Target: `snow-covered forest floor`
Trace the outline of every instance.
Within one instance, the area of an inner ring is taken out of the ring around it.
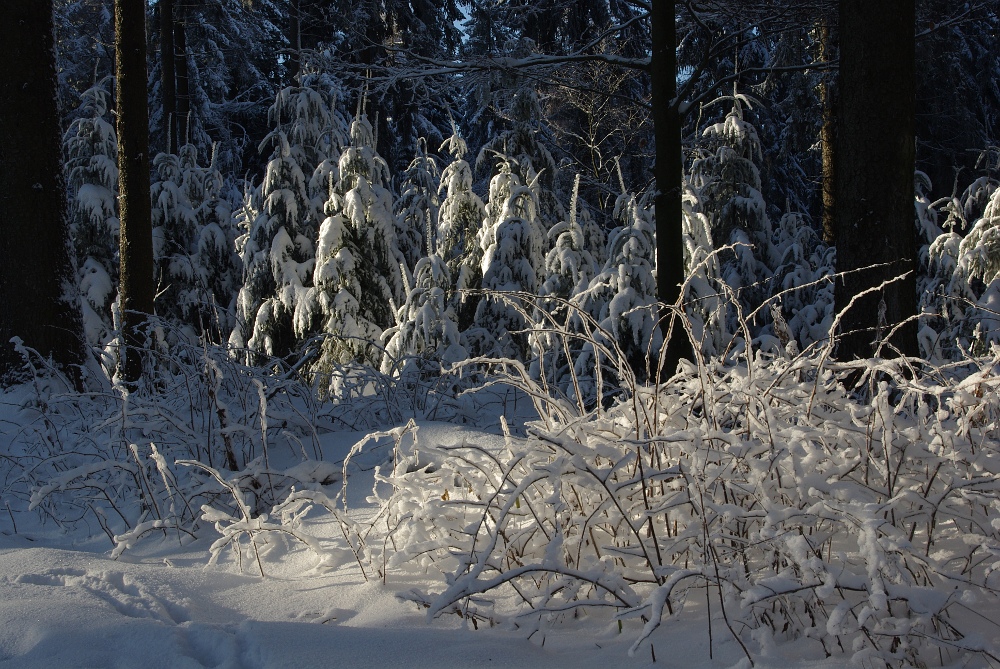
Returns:
[[[916,360],[830,363],[826,349],[732,355],[685,365],[667,383],[638,383],[621,356],[606,348],[602,373],[574,382],[605,401],[595,405],[562,397],[515,362],[470,361],[447,375],[388,377],[362,367],[334,369],[340,401],[319,400],[293,376],[239,365],[222,348],[204,347],[157,361],[156,391],[131,392],[94,381],[84,394],[39,365],[34,382],[5,393],[0,404],[4,509],[0,509],[3,621],[0,652],[8,666],[408,666],[525,666],[826,667],[997,666],[1000,490],[1000,359],[996,355],[935,367]]]
[[[175,535],[154,537],[113,560],[107,538],[80,533],[65,533],[12,505],[0,523],[0,667],[115,667],[253,669],[329,667],[533,667],[586,669],[613,666],[713,667],[734,665],[742,655],[732,640],[720,635],[714,646],[715,663],[709,658],[707,620],[704,609],[695,604],[688,616],[658,633],[652,641],[658,664],[648,649],[631,659],[627,651],[642,623],[627,622],[622,631],[606,617],[563,622],[532,636],[506,626],[473,628],[453,616],[428,621],[424,610],[395,596],[414,587],[428,589],[433,580],[392,575],[385,581],[366,581],[357,564],[345,564],[331,570],[316,570],[316,558],[284,543],[261,559],[267,577],[262,578],[255,564],[239,566],[230,553],[208,565],[212,535],[182,545]],[[426,437],[447,445],[466,440],[495,449],[503,439],[492,431],[424,421],[419,426]],[[387,454],[384,446],[354,469],[352,500],[359,506],[351,513],[360,520],[371,514],[373,506],[364,502],[373,482],[372,466]],[[346,431],[322,436],[322,452],[327,461],[339,463],[364,433]],[[6,396],[3,401],[2,440],[9,440],[17,418]],[[333,540],[341,533],[329,519],[311,527],[314,535]],[[786,668],[799,654],[793,651],[768,661]],[[808,667],[839,667],[839,662],[801,662]],[[332,497],[339,484],[329,486]],[[295,460],[289,452],[282,459]]]

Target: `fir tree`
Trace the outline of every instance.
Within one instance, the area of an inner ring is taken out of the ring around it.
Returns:
[[[403,267],[405,261],[397,245],[391,193],[384,186],[388,178],[387,165],[375,150],[373,130],[365,115],[360,115],[351,125],[351,145],[343,152],[339,167],[341,181],[331,194],[325,209],[329,215],[322,225],[314,279],[313,299],[321,322],[320,330],[331,335],[324,341],[320,358],[312,367],[315,373],[326,373],[333,364],[355,361],[379,364],[382,354],[372,346],[395,321],[394,306],[405,299]]]
[[[381,368],[384,373],[395,373],[405,376],[423,372],[443,364],[454,363],[467,358],[467,352],[462,344],[454,313],[446,298],[452,283],[447,266],[438,254],[432,253],[418,261],[414,273],[414,286],[409,292],[405,304],[397,311],[397,327],[386,331],[387,345]]]
[[[582,339],[572,338],[564,343],[559,335],[551,331],[554,325],[562,326],[579,334],[581,324],[577,313],[567,308],[568,301],[588,288],[590,282],[598,270],[598,265],[587,247],[583,229],[577,219],[577,211],[580,181],[577,176],[571,201],[569,220],[560,222],[549,231],[549,236],[555,240],[545,259],[545,278],[538,292],[540,298],[558,298],[548,300],[540,299],[537,304],[544,314],[535,313],[534,322],[542,325],[543,329],[532,333],[531,341],[534,352],[535,374],[543,374],[548,382],[566,390],[570,387],[569,371],[583,345]],[[566,355],[568,348],[569,360]]]
[[[760,158],[760,142],[755,128],[744,119],[743,107],[746,98],[735,96],[733,108],[724,120],[708,127],[703,134],[703,145],[691,168],[690,186],[695,192],[700,211],[706,216],[715,250],[733,244],[733,250],[719,252],[719,278],[737,298],[744,313],[750,313],[762,303],[769,291],[768,279],[772,276],[777,254],[772,241],[773,231],[761,191],[760,173],[756,163]],[[737,310],[729,309],[725,322],[726,332],[722,334],[723,341],[739,329]]]
[[[283,357],[293,352],[299,339],[317,330],[321,319],[313,300],[311,281],[315,266],[315,242],[323,212],[321,203],[329,196],[330,185],[340,175],[330,166],[340,158],[343,120],[332,105],[335,101],[328,78],[317,76],[302,76],[302,86],[286,88],[279,92],[268,116],[275,127],[261,145],[274,147],[262,184],[247,197],[239,217],[246,232],[236,241],[243,263],[243,284],[237,303],[237,323],[230,340],[234,346]]]
[[[662,335],[657,323],[655,268],[655,229],[652,212],[645,200],[623,194],[618,201],[614,215],[624,224],[611,233],[609,241],[609,258],[602,269],[591,281],[587,288],[573,299],[601,329],[595,334],[599,341],[607,335],[623,350],[626,359],[640,380],[646,378],[647,356],[652,353],[654,361],[662,343]],[[594,377],[594,365],[599,364],[592,346],[586,345],[575,362],[578,376],[583,379]]]
[[[399,246],[408,268],[414,268],[417,262],[424,254],[425,246],[424,233],[427,229],[429,220],[433,222],[438,220],[440,206],[439,193],[440,173],[435,158],[427,153],[426,139],[418,140],[418,151],[408,168],[403,174],[396,206],[396,234]]]
[[[480,241],[484,249],[483,262],[483,289],[496,292],[518,292],[537,293],[538,279],[532,260],[539,254],[543,236],[538,217],[538,198],[534,188],[520,184],[516,174],[502,173],[494,177],[495,189],[491,183],[491,196],[497,196],[509,190],[495,226],[484,228],[484,234]],[[478,304],[475,320],[477,325],[490,334],[498,356],[526,360],[528,349],[527,323],[522,312],[525,308],[518,296],[488,296]],[[487,211],[496,206],[493,197]]]
[[[80,106],[63,139],[63,147],[70,204],[70,231],[75,249],[82,301],[84,329],[88,344],[92,347],[104,346],[111,339],[113,329],[112,305],[117,291],[118,269],[117,261],[119,225],[117,205],[118,180],[117,141],[114,127],[108,120],[108,92],[105,87],[108,80],[104,79],[83,94]]]
[[[236,290],[238,259],[234,252],[235,245],[230,204],[219,195],[224,185],[222,175],[213,164],[206,168],[197,164],[197,148],[188,144],[180,147],[180,155],[160,154],[153,160],[159,179],[151,188],[153,202],[154,248],[158,269],[157,313],[191,329],[193,335],[206,334],[214,342],[233,327],[228,309]]]
[[[454,286],[448,290],[448,296],[457,316],[460,329],[464,331],[472,325],[479,298],[461,291],[478,290],[482,287],[482,261],[483,251],[478,238],[486,213],[486,208],[482,201],[472,190],[473,177],[471,168],[464,158],[467,152],[466,144],[453,124],[453,134],[441,148],[448,150],[454,160],[442,172],[440,189],[445,190],[446,196],[440,207],[436,231],[438,253],[444,261],[454,282]]]

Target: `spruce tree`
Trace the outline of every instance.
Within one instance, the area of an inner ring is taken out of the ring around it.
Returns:
[[[442,171],[440,188],[445,191],[445,198],[441,204],[435,233],[437,250],[447,266],[454,284],[448,295],[457,316],[460,329],[464,331],[472,325],[480,296],[462,291],[479,290],[482,286],[482,257],[483,251],[478,238],[487,211],[481,199],[472,190],[473,179],[471,167],[464,159],[468,147],[453,123],[453,134],[442,147],[452,155],[452,162]]]
[[[396,241],[392,196],[384,185],[388,179],[387,165],[375,150],[373,130],[365,115],[360,115],[351,125],[351,145],[344,150],[339,166],[341,179],[326,205],[328,216],[320,230],[312,295],[320,330],[328,335],[323,342],[320,357],[311,367],[313,373],[326,374],[334,364],[358,361],[378,365],[381,361],[381,351],[373,345],[395,321],[395,305],[401,304],[406,298],[404,275],[405,261]]]
[[[494,199],[506,196],[496,218],[496,224],[484,229],[480,242],[484,250],[483,265],[483,290],[504,293],[536,293],[539,283],[533,259],[539,255],[543,240],[543,233],[538,214],[538,195],[533,187],[522,185],[516,174],[503,172],[494,178],[491,188],[491,201],[486,209],[495,211],[498,203]],[[475,317],[476,325],[490,335],[495,355],[523,360],[527,359],[528,345],[527,322],[522,312],[528,308],[517,295],[487,295],[478,305]]]
[[[68,188],[70,230],[75,252],[86,341],[90,347],[102,347],[110,341],[114,327],[112,308],[117,293],[118,273],[118,191],[117,140],[114,127],[109,121],[109,93],[105,87],[110,79],[106,78],[84,92],[74,119],[63,137],[63,151]]]
[[[397,325],[386,332],[387,343],[382,365],[383,373],[396,373],[403,377],[433,371],[440,366],[457,362],[467,357],[467,351],[462,344],[455,315],[447,300],[447,293],[451,288],[452,281],[447,266],[438,254],[432,253],[418,260],[414,273],[414,285],[397,314]]]
[[[274,128],[261,145],[261,150],[271,145],[272,152],[262,184],[248,194],[238,218],[245,231],[236,241],[243,265],[243,281],[237,302],[236,325],[230,338],[233,346],[285,358],[294,352],[302,335],[317,330],[319,319],[312,297],[312,275],[315,268],[315,243],[323,215],[322,203],[328,198],[331,185],[339,180],[339,171],[332,166],[340,159],[340,150],[344,142],[343,119],[336,109],[332,81],[321,75],[303,75],[301,86],[284,88],[278,94],[268,114]]]

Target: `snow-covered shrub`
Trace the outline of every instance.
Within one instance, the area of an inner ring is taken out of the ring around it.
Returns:
[[[21,511],[34,510],[43,522],[51,522],[68,531],[104,532],[120,552],[150,532],[189,537],[203,527],[201,506],[207,504],[232,513],[235,500],[213,483],[205,470],[180,465],[177,460],[194,460],[221,473],[230,486],[242,491],[241,502],[258,514],[288,495],[290,486],[305,487],[331,480],[339,470],[320,460],[317,426],[319,412],[312,390],[285,369],[278,375],[237,363],[224,347],[186,342],[182,332],[165,336],[176,342],[169,350],[156,349],[146,352],[157,370],[156,390],[133,392],[92,379],[89,392],[77,393],[71,383],[30,352],[25,358],[37,369],[33,385],[22,388],[17,418],[24,426],[4,449],[5,498]],[[284,471],[271,462],[276,449],[297,454],[305,463]],[[168,331],[171,325],[160,322],[157,328]],[[281,361],[271,361],[271,366],[281,368]]]
[[[117,201],[118,179],[117,154],[117,140],[114,127],[108,119],[110,96],[106,79],[84,92],[75,120],[70,125],[63,140],[70,211],[70,228],[75,250],[79,276],[84,328],[88,345],[101,348],[111,339],[113,330],[112,305],[117,294],[118,270],[117,266],[119,225]]]
[[[658,628],[697,609],[739,644],[749,659],[774,652],[775,644],[795,643],[799,652],[819,658],[845,654],[861,666],[915,667],[954,663],[971,654],[998,655],[997,642],[977,632],[998,603],[997,573],[1000,568],[1000,421],[998,354],[923,374],[887,361],[866,369],[865,363],[830,364],[828,346],[796,356],[751,354],[684,367],[669,382],[643,386],[627,375],[628,362],[618,359],[627,398],[610,407],[554,400],[517,362],[505,361],[505,381],[533,397],[540,419],[527,425],[527,438],[511,438],[496,452],[472,443],[442,445],[421,440],[418,431],[401,440],[391,467],[376,478],[392,487],[371,527],[365,529],[371,569],[412,575],[444,573],[436,588],[404,594],[435,616],[448,613],[491,623],[505,620],[529,632],[582,613],[602,624],[631,626],[637,651]],[[838,384],[839,373],[860,370],[869,383],[869,398],[860,400]]]

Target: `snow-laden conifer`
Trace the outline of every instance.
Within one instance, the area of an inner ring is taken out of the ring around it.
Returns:
[[[467,352],[462,344],[454,312],[446,298],[453,285],[447,265],[436,252],[418,260],[414,273],[414,286],[409,292],[405,304],[397,311],[397,326],[385,332],[388,340],[382,364],[382,373],[394,373],[404,376],[420,372],[428,368],[451,364],[467,358]]]
[[[616,204],[615,217],[623,223],[610,234],[608,252],[609,258],[600,272],[591,281],[586,290],[578,294],[574,301],[600,326],[601,332],[594,333],[598,341],[609,335],[623,351],[626,359],[640,378],[644,376],[646,356],[659,350],[662,340],[660,330],[656,325],[659,315],[656,306],[655,257],[655,229],[652,210],[646,198],[622,194]],[[577,373],[580,378],[594,378],[594,366],[601,361],[596,360],[593,346],[586,345],[576,361]]]
[[[543,326],[532,333],[531,342],[534,353],[533,372],[537,375],[543,374],[548,381],[565,390],[569,387],[568,372],[584,342],[580,338],[564,342],[558,332],[554,332],[556,323],[564,329],[580,332],[579,316],[567,303],[572,297],[586,290],[599,267],[587,246],[584,230],[578,220],[577,213],[580,179],[577,175],[570,204],[568,220],[557,223],[549,232],[551,247],[545,258],[544,279],[538,291],[539,299],[537,304],[546,314],[535,313],[533,320]]]
[[[495,225],[484,225],[479,239],[484,252],[482,264],[483,289],[490,291],[535,293],[538,288],[535,259],[543,242],[543,233],[538,217],[537,181],[523,186],[516,174],[501,171],[491,182],[491,197],[487,209],[487,223],[495,212]],[[516,296],[488,296],[477,305],[475,324],[490,335],[499,356],[524,360],[528,350],[528,340],[521,302]]]
[[[691,166],[691,186],[698,194],[698,201],[709,222],[712,238],[718,248],[733,244],[733,251],[723,251],[720,255],[720,277],[738,297],[747,313],[761,304],[768,290],[766,283],[774,268],[775,252],[772,246],[772,227],[761,192],[760,174],[757,164],[761,157],[760,141],[755,127],[745,120],[743,106],[745,98],[737,95],[732,109],[723,121],[709,126],[703,133],[700,155]],[[735,331],[736,313],[730,313],[726,323],[731,333]]]
[[[159,153],[153,161],[159,179],[151,187],[154,234],[154,253],[157,263],[157,313],[190,330],[191,335],[207,334],[212,340],[218,340],[233,327],[229,306],[235,294],[239,259],[235,254],[231,206],[221,195],[224,179],[213,162],[208,168],[197,165],[197,148],[188,143],[179,149],[179,155]]]
[[[468,147],[453,123],[453,133],[441,147],[451,154],[452,162],[444,168],[441,177],[440,190],[444,191],[445,197],[440,206],[436,229],[437,251],[448,267],[454,285],[447,290],[461,330],[466,330],[472,324],[479,297],[460,292],[482,288],[482,264],[483,250],[479,243],[479,236],[486,214],[486,208],[481,199],[472,190],[473,177],[471,167],[464,159]]]
[[[326,206],[328,216],[321,226],[312,293],[321,331],[328,334],[322,346],[322,354],[313,366],[314,372],[325,373],[332,364],[358,361],[379,365],[382,353],[373,346],[380,338],[383,331],[395,323],[394,305],[405,301],[405,260],[398,246],[392,196],[385,186],[388,181],[388,166],[375,150],[373,129],[363,113],[351,125],[351,145],[344,150],[339,165],[341,181],[331,194]]]
[[[422,138],[418,141],[417,152],[406,171],[403,172],[398,198],[396,202],[396,234],[399,247],[406,262],[407,268],[414,268],[417,262],[425,253],[426,244],[424,240],[428,217],[433,221],[437,221],[440,204],[439,192],[440,174],[435,158],[428,154],[426,141]]]
[[[544,233],[566,216],[556,192],[559,173],[558,164],[543,139],[544,133],[543,114],[537,93],[531,88],[522,88],[513,94],[504,106],[503,115],[507,127],[500,130],[484,144],[477,158],[477,168],[493,160],[493,156],[502,155],[512,160],[522,183],[530,183],[538,179],[538,219]],[[548,248],[540,248],[539,253],[544,255]]]
[[[330,184],[339,176],[331,165],[339,159],[342,119],[333,106],[334,98],[325,77],[303,75],[301,86],[286,88],[279,92],[268,114],[274,128],[261,145],[273,147],[262,184],[248,196],[240,216],[246,231],[237,242],[243,263],[243,284],[237,303],[237,323],[230,341],[234,346],[279,356],[289,355],[295,347],[297,338],[316,329],[318,318],[310,290],[315,261],[314,245],[322,214],[322,203],[328,197]]]
[[[109,120],[109,95],[106,78],[84,92],[75,120],[70,125],[63,139],[70,206],[70,228],[76,254],[85,335],[90,346],[102,346],[109,341],[113,329],[112,306],[117,292],[118,274],[117,260],[119,227],[117,200],[118,181],[117,140],[114,127]]]

